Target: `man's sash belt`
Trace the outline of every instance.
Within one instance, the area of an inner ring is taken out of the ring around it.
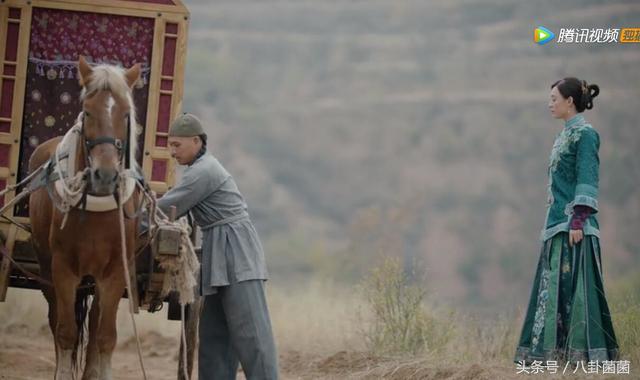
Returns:
[[[201,227],[201,230],[207,230],[212,228],[215,227],[232,223],[238,221],[249,219],[249,215],[246,211],[241,214],[235,215],[215,222]]]

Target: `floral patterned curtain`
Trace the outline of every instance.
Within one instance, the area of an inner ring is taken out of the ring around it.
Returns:
[[[41,143],[56,136],[62,135],[74,124],[81,109],[79,98],[81,88],[78,83],[77,62],[79,55],[84,55],[89,62],[116,64],[125,67],[129,67],[136,63],[142,63],[142,79],[134,87],[134,101],[137,113],[137,132],[143,136],[147,110],[149,69],[151,60],[154,30],[154,19],[148,18],[58,10],[43,8],[33,8],[25,98],[22,139],[20,149],[19,180],[27,175],[29,158],[36,147]],[[28,216],[27,203],[16,205],[16,215]],[[141,162],[143,137],[139,138],[138,162]]]

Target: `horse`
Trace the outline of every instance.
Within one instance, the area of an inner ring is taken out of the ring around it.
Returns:
[[[41,287],[48,304],[49,325],[54,337],[56,353],[55,380],[74,379],[79,364],[78,355],[79,350],[82,358],[83,335],[89,292],[78,285],[94,280],[94,295],[90,310],[83,380],[106,380],[112,378],[111,361],[117,338],[116,325],[117,308],[126,286],[125,269],[122,257],[122,236],[119,222],[124,219],[124,235],[127,261],[131,262],[134,254],[138,224],[133,197],[117,200],[118,188],[122,183],[124,163],[135,165],[135,149],[137,145],[135,129],[135,109],[132,97],[132,88],[140,77],[141,69],[138,63],[127,69],[112,65],[104,64],[91,67],[81,55],[77,65],[82,91],[80,95],[82,109],[74,127],[79,134],[72,158],[78,171],[83,173],[86,186],[80,202],[64,210],[57,203],[51,186],[42,187],[30,194],[29,204],[32,240],[40,266],[40,276],[51,283]],[[56,149],[62,139],[57,137],[43,143],[36,148],[29,161],[29,171],[32,172],[56,157]],[[122,208],[133,218],[123,219],[119,209],[91,211],[86,208],[86,197],[94,197],[123,203]]]

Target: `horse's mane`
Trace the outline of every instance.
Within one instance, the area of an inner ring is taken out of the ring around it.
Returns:
[[[137,129],[135,106],[133,102],[131,89],[127,83],[125,76],[125,70],[119,66],[104,64],[100,64],[93,67],[90,80],[84,84],[80,97],[81,100],[91,96],[96,92],[102,90],[106,90],[111,91],[113,95],[124,99],[129,103],[130,109],[130,127],[128,139],[129,143],[130,159],[132,166],[136,165],[136,156],[138,145],[136,129]],[[80,114],[78,121],[82,118]]]

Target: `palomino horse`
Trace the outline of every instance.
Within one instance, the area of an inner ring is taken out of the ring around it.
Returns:
[[[29,204],[32,237],[38,256],[42,277],[50,281],[54,287],[43,285],[43,292],[49,305],[49,323],[54,336],[56,352],[56,380],[75,378],[77,347],[82,348],[82,320],[86,314],[86,293],[77,290],[84,278],[93,278],[95,294],[89,314],[89,335],[86,354],[86,363],[82,379],[111,379],[111,358],[116,342],[116,320],[117,308],[126,285],[122,255],[122,237],[120,231],[120,214],[118,209],[96,212],[74,204],[66,210],[57,207],[50,185],[31,194]],[[83,109],[75,126],[80,135],[76,146],[75,169],[85,173],[86,191],[83,197],[109,198],[114,204],[125,162],[135,165],[136,134],[135,129],[135,113],[131,89],[140,76],[140,68],[138,64],[126,70],[115,66],[103,65],[92,67],[80,56],[78,68],[83,89],[81,96]],[[55,138],[44,143],[37,148],[30,159],[29,168],[31,173],[53,157],[61,138]],[[124,220],[127,256],[130,260],[133,255],[137,230],[137,219]],[[136,213],[132,198],[124,201],[124,210],[131,215]]]

